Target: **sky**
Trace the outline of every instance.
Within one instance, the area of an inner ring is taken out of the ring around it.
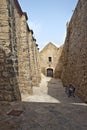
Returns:
[[[60,46],[64,43],[65,38],[66,34],[66,23],[69,22],[72,16],[78,1],[79,0],[18,0],[22,9],[22,11],[27,13],[28,18],[28,22],[27,20],[30,29],[32,29],[34,33],[34,35],[33,35],[36,40],[36,41],[39,46],[40,50],[48,43],[51,42],[55,44],[55,45],[59,47]]]

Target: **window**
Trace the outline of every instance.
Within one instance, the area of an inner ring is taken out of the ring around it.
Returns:
[[[52,61],[52,57],[48,57],[48,61],[51,62]]]

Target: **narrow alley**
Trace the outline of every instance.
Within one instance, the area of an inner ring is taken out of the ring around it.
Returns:
[[[68,98],[63,87],[62,83],[60,79],[54,79],[46,77],[42,75],[42,79],[39,87],[34,87],[33,90],[33,95],[24,97],[22,101],[23,102],[14,102],[10,103],[4,102],[0,102],[0,109],[1,107],[0,114],[0,130],[87,130],[87,104],[83,103],[77,96]]]
[[[56,0],[54,1],[37,1],[33,0],[29,1],[19,0],[1,0],[0,3],[0,130],[87,130],[87,0],[70,0],[67,5],[67,0],[61,1]],[[76,90],[75,97],[67,95],[66,91],[64,86],[68,86],[71,84],[75,85]]]

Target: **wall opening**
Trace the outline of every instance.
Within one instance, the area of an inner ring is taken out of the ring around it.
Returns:
[[[47,71],[47,76],[49,77],[53,77],[53,69],[52,68],[48,68]]]
[[[48,57],[48,61],[51,62],[52,62],[52,57]]]

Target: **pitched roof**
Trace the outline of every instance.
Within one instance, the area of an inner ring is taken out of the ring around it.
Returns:
[[[39,52],[42,52],[48,48],[50,47],[55,48],[57,49],[58,47],[51,42],[50,42]]]

